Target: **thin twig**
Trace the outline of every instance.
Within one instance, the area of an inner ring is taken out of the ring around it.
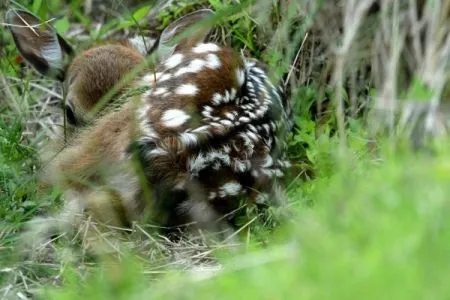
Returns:
[[[305,35],[304,39],[303,39],[300,47],[299,50],[298,50],[292,65],[291,66],[291,67],[284,84],[286,88],[286,85],[287,87],[290,78],[294,70],[298,60],[301,52],[305,43],[305,42],[308,37],[309,33],[307,32]]]

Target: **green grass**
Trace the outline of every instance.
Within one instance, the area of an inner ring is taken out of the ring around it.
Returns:
[[[427,156],[403,153],[394,155],[387,154],[385,163],[377,165],[370,161],[363,161],[354,166],[342,167],[329,177],[317,179],[310,183],[313,187],[306,198],[313,202],[313,206],[300,205],[294,218],[271,239],[271,245],[267,248],[256,247],[231,257],[221,258],[225,271],[220,274],[200,279],[171,272],[155,283],[146,286],[147,279],[138,274],[139,267],[127,261],[119,269],[105,273],[100,269],[82,283],[78,280],[70,281],[64,289],[52,289],[44,299],[74,299],[72,295],[80,295],[87,298],[104,299],[137,299],[147,298],[158,299],[230,299],[234,298],[253,299],[445,299],[450,291],[446,279],[449,274],[448,267],[450,212],[449,202],[450,156],[445,154],[432,158]],[[293,200],[304,204],[304,196],[297,192]]]
[[[79,245],[65,240],[58,241],[54,249],[56,257],[45,263],[22,262],[18,256],[18,239],[25,223],[34,216],[56,210],[60,202],[57,191],[42,195],[36,191],[36,175],[40,165],[38,154],[39,134],[29,139],[25,134],[31,115],[29,108],[37,103],[41,92],[29,86],[36,73],[25,71],[22,83],[9,86],[13,97],[1,86],[0,95],[7,101],[0,101],[0,294],[7,299],[23,298],[26,292],[32,292],[41,299],[212,299],[435,299],[448,298],[450,287],[445,281],[448,275],[448,255],[450,251],[450,206],[448,200],[450,193],[450,156],[446,139],[439,144],[434,155],[414,153],[401,143],[379,137],[374,147],[370,129],[359,114],[347,117],[345,127],[346,145],[342,148],[342,139],[336,135],[338,125],[334,112],[334,103],[328,102],[336,96],[333,86],[316,76],[315,81],[303,86],[298,78],[291,91],[296,123],[300,128],[291,136],[289,152],[294,164],[288,188],[289,211],[271,208],[269,218],[251,223],[241,231],[243,247],[233,250],[228,248],[200,249],[222,265],[223,271],[199,277],[172,264],[167,249],[175,249],[177,245],[167,245],[156,235],[150,239],[139,234],[133,235],[120,245],[120,253],[95,260],[79,249]],[[311,23],[307,20],[300,25],[302,34],[292,34],[291,17],[275,9],[270,16],[276,26],[285,27],[285,32],[269,42],[265,39],[273,34],[263,12],[254,19],[247,10],[233,12],[235,1],[196,1],[172,7],[159,16],[161,28],[180,16],[206,3],[225,13],[232,11],[232,15],[221,21],[217,39],[256,57],[262,57],[272,65],[274,76],[287,72]],[[55,26],[64,35],[74,23],[85,28],[89,38],[79,46],[90,45],[104,35],[132,28],[151,2],[132,9],[122,7],[121,17],[109,18],[100,30],[94,30],[91,19],[83,15],[81,1],[30,1],[22,4],[42,17],[63,16]],[[21,77],[21,71],[15,60],[17,54],[6,31],[1,31],[0,37],[7,42],[5,48],[0,48],[2,76]],[[327,103],[327,112],[319,116],[312,113],[318,101]],[[361,89],[370,90],[372,86],[368,83]],[[180,249],[191,245],[178,245]]]

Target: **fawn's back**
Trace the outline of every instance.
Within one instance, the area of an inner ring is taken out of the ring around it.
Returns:
[[[69,59],[70,63],[63,67],[63,56],[71,56],[56,33],[44,42],[24,29],[16,28],[12,31],[19,49],[29,62],[42,73],[61,80],[67,93],[68,118],[76,127],[91,123],[58,155],[49,168],[53,174],[50,181],[75,192],[87,208],[97,207],[97,214],[105,214],[95,197],[90,197],[93,185],[107,186],[114,203],[122,203],[126,221],[133,221],[141,215],[146,204],[143,190],[147,184],[153,191],[153,210],[162,224],[179,225],[184,222],[212,219],[207,214],[217,217],[229,214],[238,208],[241,198],[245,197],[251,202],[261,203],[274,196],[274,191],[289,164],[286,160],[286,134],[290,127],[289,107],[282,90],[271,82],[266,68],[260,61],[245,58],[231,48],[203,42],[207,32],[202,31],[165,50],[154,71],[144,68],[139,77],[113,95],[112,102],[126,89],[148,87],[148,91],[132,97],[117,109],[99,116],[91,113],[102,97],[136,66],[145,62],[145,56],[150,53],[143,40],[108,43],[87,50]],[[166,28],[157,44],[162,44],[186,26],[195,22],[200,14],[195,17],[183,18]],[[139,173],[132,162],[136,153],[145,174],[144,182],[137,178]],[[30,47],[29,40],[38,39],[37,48],[27,52],[22,49]],[[8,21],[23,24],[22,20],[11,15]],[[32,16],[22,13],[32,23]]]
[[[238,208],[239,203],[238,199],[244,196],[249,198],[251,202],[261,202],[268,198],[273,189],[274,179],[284,177],[284,171],[289,165],[285,156],[285,137],[289,122],[282,91],[271,83],[264,66],[256,60],[245,59],[232,49],[211,43],[200,43],[189,49],[175,53],[162,63],[155,74],[148,73],[141,84],[148,78],[154,85],[153,89],[140,98],[140,104],[136,112],[138,127],[135,141],[140,159],[144,166],[147,178],[159,193],[157,202],[162,206],[183,207],[181,215],[189,211],[195,201],[210,203],[219,214],[228,213]],[[192,199],[189,194],[195,194],[198,199]]]

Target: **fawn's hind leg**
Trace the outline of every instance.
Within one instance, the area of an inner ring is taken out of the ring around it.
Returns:
[[[83,191],[71,190],[66,191],[63,196],[65,203],[58,213],[52,216],[44,217],[36,217],[28,222],[21,238],[23,252],[28,256],[34,257],[38,257],[52,240],[52,237],[65,236],[69,238],[73,238],[76,232],[84,231],[80,235],[82,238],[82,243],[96,254],[103,254],[112,251],[110,240],[106,241],[103,235],[104,232],[99,225],[107,225],[118,228],[128,226],[121,202],[120,196],[116,193],[107,189],[98,188],[94,190],[87,190]],[[90,221],[86,217],[92,217]]]
[[[74,227],[74,225],[80,222],[84,208],[81,202],[74,192],[66,191],[63,196],[65,201],[63,206],[58,213],[52,216],[42,217],[36,217],[26,223],[24,232],[21,236],[21,244],[22,252],[33,257],[38,256],[43,249],[44,249],[54,236],[66,235],[70,233]]]

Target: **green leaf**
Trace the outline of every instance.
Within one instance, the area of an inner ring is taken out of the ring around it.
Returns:
[[[133,16],[133,19],[137,22],[141,21],[141,20],[147,16],[151,8],[151,5],[148,5],[144,6],[135,11],[132,16]]]
[[[54,24],[54,26],[56,30],[59,34],[63,35],[67,32],[70,27],[70,23],[67,17],[63,17],[62,19],[57,20]]]
[[[32,12],[36,14],[39,12],[42,5],[42,0],[34,0],[32,6]]]
[[[316,160],[316,155],[317,157],[316,153],[312,150],[308,149],[306,151],[306,155],[309,161],[313,164],[315,164]]]
[[[218,10],[223,9],[224,5],[224,4],[220,2],[222,1],[214,0],[209,0],[209,4],[215,9],[213,10]]]

